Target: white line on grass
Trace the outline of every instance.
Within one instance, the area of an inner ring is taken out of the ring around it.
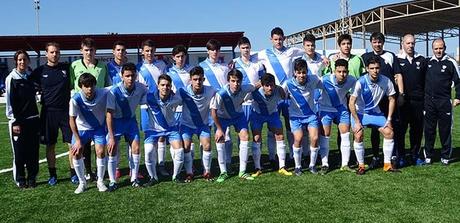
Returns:
[[[6,173],[11,171],[14,169],[12,168],[6,168],[8,169],[4,169],[0,170],[0,174],[2,173]],[[56,155],[56,158],[65,157],[63,156],[68,156],[69,152],[67,152],[60,154]],[[40,164],[45,162],[47,161],[46,158],[45,159],[39,160],[39,162]]]

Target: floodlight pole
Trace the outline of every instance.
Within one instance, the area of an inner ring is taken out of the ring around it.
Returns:
[[[34,8],[36,11],[36,19],[37,31],[37,35],[41,34],[40,33],[40,23],[39,16],[40,4],[40,0],[34,0]]]

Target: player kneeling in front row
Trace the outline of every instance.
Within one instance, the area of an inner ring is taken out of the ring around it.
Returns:
[[[296,59],[294,63],[294,76],[288,80],[282,85],[288,97],[290,97],[291,101],[289,105],[289,121],[294,138],[293,149],[293,154],[295,165],[295,169],[294,174],[301,177],[302,173],[301,159],[302,155],[301,147],[304,136],[302,128],[307,126],[310,139],[310,158],[309,171],[314,174],[318,174],[315,166],[318,152],[318,127],[319,125],[316,108],[313,97],[315,89],[321,89],[321,82],[316,75],[307,75],[307,64],[305,60],[301,59]]]
[[[173,162],[173,171],[172,180],[177,183],[183,182],[177,177],[184,163],[184,150],[181,136],[179,132],[178,124],[175,115],[177,106],[181,105],[181,100],[179,96],[171,91],[172,81],[171,77],[166,74],[161,74],[158,79],[158,90],[147,94],[148,113],[150,125],[153,126],[153,130],[146,131],[144,144],[146,160],[146,165],[151,179],[156,179],[156,166],[158,142],[159,137],[163,137],[169,140],[171,147],[170,151]]]
[[[139,169],[140,157],[140,141],[138,124],[136,118],[136,108],[140,105],[146,104],[147,88],[142,84],[136,81],[137,77],[137,73],[136,66],[132,63],[127,63],[121,68],[122,81],[112,87],[107,97],[107,114],[106,118],[108,131],[107,139],[108,137],[107,148],[109,157],[108,162],[108,170],[110,182],[109,187],[109,191],[113,191],[117,189],[116,178],[116,168],[118,165],[120,152],[118,150],[121,137],[124,136],[126,141],[131,148],[132,158],[134,168],[131,169],[131,180],[133,188],[141,186],[137,178]],[[152,178],[155,182],[158,178]]]
[[[321,174],[326,174],[329,169],[328,161],[329,147],[329,141],[331,133],[331,128],[332,122],[338,125],[341,139],[340,149],[342,162],[340,170],[354,172],[348,165],[350,154],[350,115],[348,108],[347,98],[350,92],[352,92],[356,82],[356,78],[348,75],[348,62],[344,59],[338,59],[335,63],[335,69],[333,74],[326,75],[322,77],[322,81],[323,89],[321,97],[319,101],[320,112],[319,112],[322,125],[322,129],[320,137],[320,151],[319,151],[322,161]]]
[[[256,177],[262,174],[260,161],[261,155],[261,133],[264,122],[267,123],[269,130],[274,133],[276,141],[276,149],[279,161],[279,167],[278,173],[288,176],[292,176],[292,173],[287,171],[285,165],[286,153],[282,125],[277,108],[278,102],[285,99],[285,93],[280,86],[275,85],[275,79],[273,75],[267,72],[261,79],[261,88],[252,92],[250,96],[252,97],[253,101],[252,103],[253,107],[253,111],[250,119],[253,136],[253,143],[252,147],[254,163],[256,171],[252,176]]]
[[[78,85],[81,89],[81,91],[73,96],[70,101],[69,112],[69,124],[73,134],[71,150],[70,152],[73,157],[73,164],[77,175],[79,179],[79,185],[75,191],[76,195],[85,191],[87,186],[85,175],[85,169],[82,156],[85,144],[92,140],[95,144],[97,159],[97,187],[100,192],[106,191],[107,189],[103,182],[105,170],[105,156],[106,134],[105,120],[107,96],[109,90],[104,88],[96,88],[96,80],[94,76],[88,73],[83,73],[78,80]]]
[[[365,154],[363,142],[365,126],[376,126],[380,132],[384,137],[383,145],[384,163],[383,171],[388,172],[399,172],[399,170],[393,168],[391,164],[391,157],[394,145],[393,134],[393,129],[391,123],[391,118],[395,108],[395,90],[389,78],[379,74],[380,68],[380,62],[379,58],[375,56],[368,59],[366,69],[368,74],[362,75],[356,83],[354,90],[350,98],[349,107],[352,117],[352,125],[355,139],[354,144],[354,149],[359,165],[357,174],[361,175],[365,173],[364,154]],[[383,97],[388,97],[389,103],[388,114],[388,118],[386,118],[379,108],[379,104]]]
[[[187,175],[185,181],[190,183],[193,179],[192,165],[193,161],[191,148],[193,135],[197,135],[203,149],[202,158],[204,171],[203,172],[203,178],[207,181],[212,181],[211,168],[212,157],[211,150],[210,129],[209,125],[210,103],[215,94],[215,91],[213,87],[203,85],[205,79],[204,76],[204,71],[202,67],[196,66],[190,72],[190,80],[191,84],[184,88],[180,88],[177,94],[181,97],[183,106],[180,124],[180,130],[183,138],[185,155],[184,160],[184,164]]]
[[[255,88],[251,85],[242,85],[243,74],[238,69],[232,69],[227,75],[228,84],[219,90],[211,102],[211,115],[214,121],[216,128],[215,138],[218,157],[218,161],[221,172],[216,182],[223,182],[229,177],[227,172],[225,160],[225,129],[233,124],[240,140],[239,149],[239,156],[240,160],[239,175],[240,179],[253,180],[253,177],[246,173],[246,169],[248,156],[248,125],[242,109],[242,103],[246,100],[248,100],[248,93],[251,93]]]

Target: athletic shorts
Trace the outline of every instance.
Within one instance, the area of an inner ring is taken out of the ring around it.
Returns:
[[[246,121],[249,122],[250,120],[252,112],[253,113],[252,109],[252,105],[248,104],[243,104],[242,107]]]
[[[367,127],[376,127],[381,128],[379,127],[384,127],[387,121],[387,120],[383,113],[379,114],[371,114],[373,115],[367,114],[359,114],[360,113],[357,114],[362,126]],[[355,125],[355,121],[352,117],[351,122],[352,127],[353,129]]]
[[[234,126],[235,130],[238,132],[244,129],[248,130],[248,123],[244,115],[240,115],[239,117],[232,119],[219,118],[220,123],[223,130],[225,131],[228,127],[233,126]],[[217,128],[216,129],[217,131]]]
[[[69,124],[69,118],[68,111],[62,110],[52,110],[42,107],[41,111],[40,120],[40,140],[42,144],[47,145],[52,145],[57,143],[58,134],[59,128],[61,131],[63,143],[71,143],[72,137],[72,133]]]
[[[291,128],[291,132],[293,133],[300,130],[301,131],[302,131],[302,127],[314,128],[318,128],[319,124],[318,117],[315,115],[310,115],[306,117],[290,117],[289,120]]]
[[[140,136],[138,124],[136,119],[134,118],[114,118],[113,121],[114,133],[115,139],[117,142],[121,139],[122,135],[128,143],[129,142],[134,141],[132,140],[139,141],[140,140]]]
[[[320,114],[320,119],[323,126],[331,126],[333,121],[336,124],[341,124],[350,125],[350,114],[348,111],[332,112],[321,111]]]
[[[96,144],[102,145],[106,145],[106,137],[107,133],[105,127],[106,126],[93,130],[79,130],[78,133],[80,137],[81,144],[84,145],[92,141]],[[75,144],[75,139],[76,138],[72,137],[72,145]]]
[[[147,143],[157,143],[160,137],[164,137],[168,142],[179,141],[183,140],[182,139],[182,138],[178,129],[179,128],[173,128],[167,131],[160,131],[148,130],[144,132],[145,134],[144,144]]]
[[[182,136],[182,139],[187,140],[191,140],[194,134],[201,138],[210,138],[211,134],[210,131],[211,133],[210,127],[205,125],[205,126],[200,127],[196,128],[191,128],[185,125],[181,125],[180,127],[180,131]]]
[[[261,131],[264,123],[267,123],[269,129],[276,128],[282,128],[282,123],[280,119],[279,114],[278,112],[275,112],[270,115],[263,115],[256,113],[258,112],[253,111],[251,117],[251,121],[250,121],[252,131],[257,130]]]

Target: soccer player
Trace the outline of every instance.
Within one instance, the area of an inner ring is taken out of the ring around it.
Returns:
[[[302,49],[294,47],[285,47],[283,44],[285,38],[283,30],[279,27],[274,27],[271,31],[270,39],[272,44],[272,48],[261,50],[257,55],[258,60],[263,64],[265,68],[267,73],[271,73],[275,76],[276,84],[281,85],[287,80],[294,75],[293,67],[293,63],[295,58],[301,57],[304,55],[304,51]],[[279,107],[284,118],[287,131],[291,130],[290,129],[289,122],[288,102],[286,101],[280,103]],[[291,145],[293,136],[290,132],[287,133],[289,146]],[[293,157],[293,153],[291,150],[290,156]],[[272,163],[272,167],[275,165]]]
[[[220,172],[217,182],[223,182],[229,177],[227,171],[225,160],[225,155],[224,151],[225,147],[224,141],[225,135],[225,130],[229,127],[233,125],[239,136],[240,143],[239,148],[240,167],[239,168],[239,178],[247,180],[253,180],[253,177],[246,173],[246,169],[248,156],[248,124],[244,116],[242,108],[242,104],[248,97],[248,93],[252,92],[255,88],[251,85],[242,85],[243,74],[238,69],[231,69],[227,75],[227,80],[229,83],[219,90],[211,102],[211,115],[214,121],[216,127],[215,138],[216,146],[218,154],[218,160]]]
[[[319,124],[317,114],[316,116],[317,110],[313,98],[314,91],[321,88],[321,80],[315,75],[307,75],[307,64],[305,60],[301,59],[296,59],[294,63],[294,77],[291,78],[283,84],[283,88],[287,95],[291,100],[289,107],[289,120],[291,128],[291,131],[294,137],[294,141],[292,145],[293,149],[293,156],[295,164],[294,174],[297,176],[302,176],[301,163],[301,147],[304,136],[303,128],[307,127],[310,139],[310,158],[309,171],[314,174],[318,174],[315,166],[318,152],[318,130]]]
[[[149,93],[154,93],[157,89],[157,82],[158,78],[161,74],[165,73],[166,66],[164,62],[160,60],[155,60],[155,54],[156,48],[154,42],[149,39],[144,41],[141,45],[142,49],[143,61],[137,65],[139,74],[139,82],[147,86]],[[158,144],[158,155],[159,173],[164,176],[169,176],[169,174],[166,170],[164,166],[164,159],[166,151],[166,144],[164,139],[160,138]],[[147,109],[148,109],[146,105],[141,105],[141,128],[143,132],[152,130],[153,126],[150,125],[150,123]]]
[[[147,165],[147,168],[152,168],[148,172],[154,176],[155,170],[155,152],[157,149],[158,143],[158,139],[162,137],[169,140],[172,149],[170,151],[173,162],[173,171],[172,178],[173,182],[179,183],[183,182],[177,177],[184,163],[184,150],[181,135],[180,136],[177,120],[175,114],[177,106],[181,104],[181,98],[171,90],[172,86],[172,81],[171,77],[165,74],[163,74],[158,77],[158,90],[154,92],[149,92],[147,96],[148,112],[148,119],[152,128],[145,131],[145,135],[144,146],[146,155],[147,163],[152,163]]]
[[[323,71],[324,74],[331,73],[335,70],[335,61],[339,59],[344,59],[348,61],[348,74],[355,77],[357,80],[365,71],[365,65],[363,59],[357,55],[351,54],[352,44],[352,37],[348,34],[343,34],[338,37],[337,42],[339,48],[339,52],[330,56],[330,64],[327,69]]]
[[[359,175],[365,174],[364,153],[365,153],[363,141],[364,137],[364,127],[373,126],[377,127],[384,137],[383,147],[384,161],[384,165],[383,170],[386,172],[400,172],[391,165],[391,157],[393,150],[394,143],[393,136],[393,129],[391,121],[395,105],[395,95],[396,93],[390,79],[383,75],[380,75],[380,60],[378,56],[374,56],[366,61],[366,69],[368,73],[359,78],[355,85],[355,87],[349,101],[349,107],[352,117],[351,123],[353,128],[354,138],[354,145],[353,145],[359,166],[356,173]],[[386,118],[385,116],[378,106],[383,97],[388,97],[389,102],[388,107],[388,115]]]
[[[73,157],[73,164],[77,175],[79,179],[79,185],[74,192],[77,194],[83,193],[87,187],[86,179],[84,175],[85,169],[82,155],[85,149],[84,145],[91,141],[94,141],[97,158],[97,187],[100,192],[108,191],[103,181],[105,170],[105,158],[106,132],[105,119],[108,89],[104,88],[96,88],[97,80],[91,73],[84,73],[79,75],[78,84],[80,92],[74,94],[70,101],[69,112],[69,122],[73,135],[72,140],[72,144],[70,152]]]
[[[398,138],[405,139],[406,132],[409,125],[410,125],[410,132],[409,130],[410,139],[411,157],[414,165],[423,165],[424,161],[421,155],[421,142],[423,134],[424,109],[425,77],[427,66],[426,59],[415,51],[415,37],[411,34],[404,35],[401,43],[402,51],[397,55],[403,79],[405,94],[404,104],[400,109],[401,131],[396,131],[395,134],[400,134]],[[405,140],[401,140],[401,148],[405,148]]]
[[[397,57],[391,52],[383,50],[383,46],[385,41],[385,38],[383,34],[379,32],[375,32],[370,35],[370,40],[373,51],[362,55],[363,60],[366,61],[371,57],[377,55],[380,60],[380,73],[388,77],[393,84],[396,91],[397,102],[398,102],[393,113],[392,121],[392,125],[396,132],[402,131],[401,130],[398,107],[404,103],[404,92],[403,81],[400,68]],[[371,169],[376,168],[381,165],[379,153],[380,134],[377,127],[372,128],[371,137],[373,156],[371,164],[369,167]],[[401,145],[401,141],[405,140],[404,138],[400,139],[399,134],[395,134],[394,141],[395,139],[395,146],[396,150],[394,150],[396,156],[392,157],[392,160],[396,162],[401,161],[399,165],[401,167],[405,164],[403,154],[404,156],[404,149]],[[384,97],[381,102],[382,111],[385,115],[389,113],[386,108],[388,108],[388,100]]]
[[[108,160],[108,171],[110,180],[109,191],[113,191],[117,189],[116,176],[116,167],[118,166],[119,156],[118,147],[121,137],[124,136],[131,149],[132,164],[134,168],[130,170],[131,182],[133,187],[139,187],[140,185],[139,181],[137,178],[139,169],[140,157],[140,151],[139,147],[140,143],[139,131],[136,116],[136,109],[138,105],[146,104],[146,98],[147,90],[145,86],[137,81],[137,73],[136,66],[132,63],[127,63],[123,65],[121,72],[122,76],[122,82],[113,85],[107,97],[107,113],[106,118],[108,133],[107,149],[109,157]],[[157,182],[156,174],[150,174],[151,178],[150,181]]]
[[[278,171],[279,174],[288,176],[292,176],[292,173],[287,171],[285,164],[286,153],[282,125],[277,108],[278,102],[285,99],[285,92],[281,87],[275,84],[275,77],[269,73],[265,73],[261,79],[261,88],[251,93],[253,110],[251,116],[251,126],[253,137],[253,143],[252,147],[254,163],[256,172],[251,176],[256,177],[262,174],[260,161],[261,155],[261,132],[264,123],[267,123],[268,129],[275,134],[276,140],[276,149],[280,167]]]
[[[316,47],[316,40],[315,36],[311,34],[306,34],[303,40],[303,46],[305,53],[302,57],[302,59],[306,60],[308,68],[308,75],[316,75],[319,77],[323,75],[323,69],[324,71],[327,67],[329,61],[322,55],[320,54],[315,51]]]
[[[13,178],[18,187],[22,189],[29,187],[32,188],[36,187],[36,179],[39,169],[39,136],[38,132],[40,128],[39,124],[39,115],[35,97],[36,93],[36,89],[34,81],[29,78],[28,66],[30,61],[30,58],[27,52],[23,50],[18,50],[14,55],[14,60],[16,66],[6,78],[6,115],[9,120],[8,125],[10,135],[10,139],[13,152]],[[27,178],[26,175],[26,168],[27,170]]]
[[[229,71],[228,67],[219,63],[221,44],[220,42],[214,39],[212,39],[207,42],[206,46],[208,55],[207,59],[199,63],[199,66],[203,68],[204,72],[205,80],[204,85],[211,86],[217,91],[224,87],[227,83],[227,74]],[[233,148],[231,136],[229,130],[225,130],[225,161],[228,168],[230,170]]]
[[[114,57],[111,61],[107,63],[107,66],[108,74],[110,82],[108,85],[115,85],[121,82],[122,82],[122,78],[121,71],[123,64],[127,63],[126,50],[126,44],[122,41],[117,41],[113,44],[113,48],[112,52],[114,56]]]
[[[333,74],[329,74],[322,77],[322,95],[319,101],[319,114],[322,126],[319,139],[320,149],[319,153],[322,161],[321,174],[326,174],[329,169],[328,159],[329,149],[329,139],[331,132],[331,126],[333,122],[338,125],[341,141],[340,148],[342,161],[340,170],[345,171],[352,171],[348,165],[350,154],[350,115],[347,104],[349,95],[352,92],[356,82],[356,78],[348,75],[348,62],[344,59],[339,59],[335,61],[335,69]]]
[[[41,91],[41,128],[41,142],[46,145],[46,152],[49,174],[48,184],[52,186],[57,185],[56,162],[56,156],[55,149],[58,135],[58,131],[60,128],[62,135],[62,141],[70,146],[72,135],[69,124],[69,117],[68,113],[70,97],[70,85],[69,64],[59,63],[60,55],[60,45],[55,42],[48,42],[45,48],[47,63],[39,67],[32,72],[31,77],[38,81]],[[75,182],[77,180],[75,170],[71,168],[71,178],[73,177]],[[69,154],[69,159],[72,168],[72,158]]]
[[[82,54],[83,58],[72,62],[70,69],[70,76],[71,86],[73,89],[73,93],[77,93],[81,90],[78,84],[79,76],[84,73],[89,73],[93,75],[96,79],[96,87],[101,88],[109,86],[109,82],[110,83],[106,65],[95,58],[96,52],[96,44],[94,40],[90,38],[86,38],[81,41],[80,47],[81,45],[80,51]],[[84,160],[85,166],[87,173],[86,177],[94,181],[96,177],[92,171],[91,164],[91,143],[89,140],[85,146],[84,153]]]
[[[452,107],[457,107],[460,103],[460,83],[459,76],[460,74],[457,62],[445,53],[446,47],[444,40],[441,38],[437,38],[432,43],[433,56],[428,61],[425,83],[425,101],[424,106],[425,116],[424,115],[425,150],[426,155],[425,164],[431,164],[433,156],[436,133],[436,125],[439,129],[439,135],[442,148],[441,151],[441,163],[448,166],[451,153],[451,149]],[[455,86],[455,98],[452,102],[451,97],[452,86]]]
[[[192,163],[193,159],[191,148],[193,135],[197,135],[201,144],[203,149],[202,160],[204,169],[203,178],[207,181],[212,181],[211,168],[212,157],[211,150],[211,136],[209,124],[210,108],[209,104],[214,96],[215,92],[214,88],[203,84],[205,80],[203,68],[196,66],[190,72],[190,85],[184,88],[180,88],[177,94],[181,97],[183,105],[182,109],[183,113],[180,122],[180,129],[184,144],[184,164],[187,174],[185,182],[191,182],[193,179]]]

